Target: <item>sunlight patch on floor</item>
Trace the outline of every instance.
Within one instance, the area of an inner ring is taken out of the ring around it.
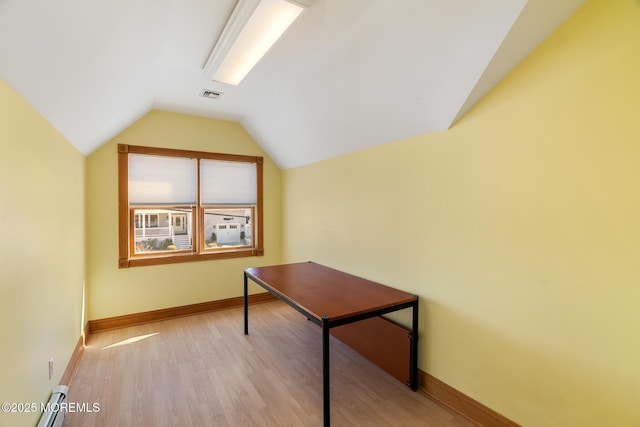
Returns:
[[[155,333],[147,334],[129,338],[109,345],[102,347],[102,350],[117,347],[134,343],[138,342],[151,337],[160,334],[157,332]]]

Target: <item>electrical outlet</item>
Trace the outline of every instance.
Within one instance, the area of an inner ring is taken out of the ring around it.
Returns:
[[[54,370],[54,360],[52,356],[48,363],[49,369],[49,379],[51,380],[53,376]]]

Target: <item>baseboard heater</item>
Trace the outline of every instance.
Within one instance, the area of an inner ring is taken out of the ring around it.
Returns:
[[[64,385],[59,385],[54,387],[51,396],[41,417],[37,427],[61,427],[63,423],[66,411],[63,404],[66,400],[66,397],[68,393],[68,387]]]

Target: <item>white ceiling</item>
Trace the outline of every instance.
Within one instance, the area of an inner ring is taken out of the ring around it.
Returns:
[[[237,88],[205,79],[202,68],[237,0],[0,0],[0,77],[24,97],[80,151],[87,156],[153,108],[208,117],[239,121],[280,167],[290,168],[407,137],[449,128],[458,119],[586,0],[317,0]],[[198,95],[203,88],[225,92],[218,100],[202,98]]]

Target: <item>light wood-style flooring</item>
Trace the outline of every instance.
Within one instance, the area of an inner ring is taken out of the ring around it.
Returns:
[[[86,426],[322,426],[321,329],[282,302],[277,301],[250,306],[249,319],[250,335],[244,336],[242,307],[92,334],[69,391],[68,402],[99,404],[99,412],[87,413],[69,412],[65,420],[65,427]],[[468,427],[474,424],[434,402],[421,392],[414,392],[333,337],[331,341],[331,418],[332,426],[435,426]]]

